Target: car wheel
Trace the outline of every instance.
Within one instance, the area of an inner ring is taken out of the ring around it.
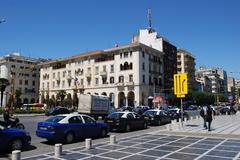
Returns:
[[[23,146],[23,143],[21,139],[17,138],[17,139],[12,140],[10,144],[11,151],[12,150],[21,150]]]
[[[158,126],[162,125],[161,124],[161,120],[158,120],[157,123]]]
[[[106,138],[107,133],[106,129],[102,129],[100,135],[100,137],[104,138],[105,136]]]
[[[147,129],[148,126],[146,122],[144,122],[143,127],[143,129]]]
[[[68,143],[72,143],[74,140],[74,134],[72,132],[68,132],[65,137],[65,142]]]
[[[128,123],[125,128],[126,133],[127,132],[131,131],[130,125]]]

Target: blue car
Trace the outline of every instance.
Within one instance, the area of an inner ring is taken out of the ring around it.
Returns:
[[[74,140],[79,139],[86,138],[101,137],[105,137],[107,134],[109,129],[107,124],[102,122],[97,122],[92,118],[89,116],[76,113],[71,113],[73,114],[67,114],[55,116],[50,118],[43,122],[38,122],[38,127],[36,133],[37,136],[48,140],[49,141],[61,142],[68,143],[72,143]]]
[[[1,121],[0,124],[0,149],[1,151],[6,150],[23,150],[21,149],[26,148],[30,145],[31,141],[31,138],[28,132],[26,132],[26,131],[14,128],[6,128],[6,126],[4,126],[4,122]]]

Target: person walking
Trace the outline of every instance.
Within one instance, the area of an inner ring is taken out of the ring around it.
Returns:
[[[204,122],[203,125],[204,128],[207,129],[206,121],[207,107],[205,106],[204,105],[200,111],[200,115],[203,119]]]
[[[211,131],[211,125],[213,118],[213,113],[212,109],[208,104],[207,108],[206,113],[207,111],[206,116],[206,121],[208,124],[208,131]]]

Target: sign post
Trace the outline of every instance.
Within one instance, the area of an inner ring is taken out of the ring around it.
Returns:
[[[183,105],[182,98],[185,98],[185,95],[189,94],[188,93],[188,82],[187,75],[186,73],[182,73],[180,74],[174,74],[174,94],[178,97],[176,98],[180,98],[181,104],[181,122],[183,126]]]

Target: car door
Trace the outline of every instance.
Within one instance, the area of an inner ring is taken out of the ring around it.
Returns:
[[[135,113],[133,113],[135,120],[134,124],[136,127],[137,128],[142,128],[143,126],[144,120],[139,114]]]
[[[97,125],[96,121],[90,117],[85,115],[82,116],[82,117],[84,121],[84,133],[85,137],[94,137],[98,135],[99,135],[100,131],[100,129]]]
[[[79,116],[75,116],[71,117],[68,121],[70,123],[66,125],[68,125],[68,129],[72,131],[74,131],[74,133],[76,137],[77,138],[81,138],[85,135],[83,135],[84,125],[81,117]]]
[[[127,119],[127,123],[130,125],[131,129],[135,129],[138,128],[137,120],[133,114],[134,113],[129,113],[126,115]]]

